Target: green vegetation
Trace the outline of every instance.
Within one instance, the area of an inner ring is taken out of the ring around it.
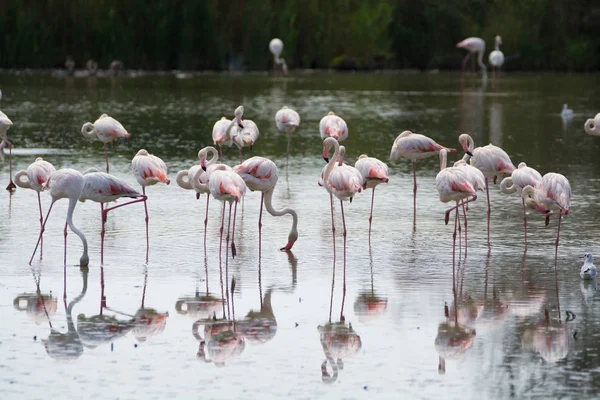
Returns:
[[[486,40],[489,52],[495,35],[500,34],[503,40],[502,50],[507,58],[506,68],[528,70],[592,71],[600,69],[600,7],[591,0],[259,0],[3,0],[0,4],[0,68],[38,68],[61,67],[67,55],[72,55],[80,69],[90,57],[105,69],[114,58],[122,60],[126,68],[165,69],[225,69],[229,68],[268,69],[273,65],[267,44],[272,37],[280,37],[285,45],[283,56],[292,68],[338,68],[342,69],[403,68],[457,68],[465,52],[454,47],[457,42],[468,36],[480,36]]]

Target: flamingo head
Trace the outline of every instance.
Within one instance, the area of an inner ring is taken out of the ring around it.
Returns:
[[[468,156],[473,156],[473,155],[469,147],[469,140],[470,136],[467,134],[461,134],[459,137],[459,142],[461,145],[466,154],[470,155]]]
[[[495,38],[495,40],[496,44],[501,45],[502,43],[501,35],[500,37],[498,34]]]
[[[242,123],[242,118],[244,111],[244,110],[243,106],[239,105],[241,106],[237,107],[234,113],[235,117],[235,120],[239,127],[243,129],[244,127]]]

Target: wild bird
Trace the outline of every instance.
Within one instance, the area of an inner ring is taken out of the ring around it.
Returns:
[[[274,63],[273,68],[275,69],[277,65],[280,65],[284,74],[287,75],[288,71],[288,68],[284,58],[280,57],[283,50],[283,42],[279,38],[275,38],[270,41],[269,46],[269,51],[273,54],[274,58]]]
[[[240,163],[243,163],[242,152],[242,147],[248,147],[252,150],[254,143],[258,140],[259,132],[257,125],[251,120],[246,119],[242,121],[244,110],[243,106],[239,106],[235,111],[235,124],[233,120],[225,133],[231,138],[231,142],[237,146],[239,150]],[[241,124],[237,122],[241,119]]]
[[[243,113],[243,107],[239,106],[235,111],[235,116],[233,120],[229,120],[224,116],[214,124],[212,134],[213,141],[214,145],[219,147],[219,159],[223,159],[222,152],[222,147],[226,145],[229,146],[231,145],[230,129],[236,124],[242,129],[244,128],[241,117]]]
[[[43,224],[43,217],[40,193],[44,188],[44,185],[56,170],[54,166],[40,157],[37,157],[35,162],[28,166],[27,170],[21,170],[16,173],[14,180],[17,185],[22,188],[27,188],[35,190],[37,192],[39,212],[40,230],[42,232]],[[43,235],[40,239],[40,258],[43,258]],[[26,180],[22,179],[26,177]]]
[[[49,190],[52,200],[43,223],[38,240],[28,264],[31,264],[41,240],[49,216],[55,202],[60,199],[65,198],[69,198],[69,203],[64,231],[65,244],[64,251],[64,261],[66,265],[66,254],[67,224],[73,233],[79,236],[83,245],[83,253],[80,259],[80,266],[85,267],[89,265],[88,244],[85,235],[74,225],[72,220],[74,211],[83,189],[85,183],[83,175],[80,172],[73,169],[60,169],[52,174],[48,180],[42,185]]]
[[[590,135],[595,136],[600,136],[600,113],[599,113],[593,118],[595,119],[588,119],[584,125],[585,132]]]
[[[581,268],[580,275],[581,279],[586,280],[592,280],[596,279],[597,275],[597,270],[593,262],[593,257],[591,253],[584,253],[584,263]]]
[[[149,246],[148,224],[149,218],[148,214],[146,190],[146,186],[154,185],[160,182],[170,185],[170,181],[167,176],[168,170],[167,166],[160,158],[150,154],[144,149],[140,149],[132,160],[132,172],[137,182],[142,186],[142,190],[145,214],[146,236],[146,242],[147,246],[146,253],[146,261],[148,260]]]
[[[83,136],[89,139],[96,140],[103,142],[106,161],[106,172],[109,173],[108,153],[107,144],[120,138],[129,139],[131,135],[126,130],[121,123],[106,114],[102,114],[94,123],[86,122],[82,127],[81,132]]]
[[[388,183],[389,179],[388,174],[388,168],[386,164],[376,158],[369,157],[363,153],[356,162],[355,167],[362,175],[366,182],[366,189],[372,188],[372,198],[370,210],[369,225],[369,237],[370,239],[372,221],[374,198],[376,186],[382,183]]]
[[[16,188],[12,178],[12,143],[8,139],[8,130],[13,124],[13,123],[4,112],[0,111],[0,158],[4,159],[3,147],[8,147],[9,151],[9,183],[5,190],[13,192]],[[2,98],[2,93],[0,90],[0,101]]]
[[[483,55],[485,51],[485,42],[483,39],[476,37],[469,37],[458,43],[456,45],[457,48],[463,48],[469,51],[462,61],[462,73],[464,73],[468,59],[474,54],[477,53],[477,62],[481,69],[484,77],[487,76],[487,70],[485,65],[483,62]],[[475,72],[474,58],[473,57],[472,66],[473,72]]]
[[[298,221],[298,215],[292,208],[286,208],[282,210],[275,210],[272,205],[272,198],[275,187],[278,180],[278,170],[276,164],[267,158],[261,157],[252,157],[241,164],[234,167],[234,171],[243,179],[248,189],[261,192],[261,202],[258,225],[259,229],[259,239],[261,235],[263,201],[267,211],[274,216],[282,216],[288,214],[292,216],[292,226],[289,233],[287,244],[279,250],[287,251],[291,250],[298,237],[297,227]]]
[[[463,158],[465,162],[470,161],[470,164],[481,171],[485,178],[485,184],[488,208],[488,226],[487,230],[488,234],[488,247],[490,244],[490,223],[491,205],[489,195],[489,187],[488,180],[493,179],[494,185],[498,177],[503,177],[513,172],[515,168],[506,152],[500,148],[491,144],[481,147],[474,148],[474,142],[471,136],[467,134],[461,134],[459,137],[459,142],[466,154]]]
[[[327,179],[332,169],[337,167],[340,154],[340,146],[338,141],[331,136],[323,141],[323,150],[322,157],[327,163],[321,173],[318,185],[324,187],[329,194],[330,200],[330,206],[332,225],[332,232],[335,238],[334,208],[333,203],[333,195],[327,183]],[[329,158],[329,153],[332,148],[335,150],[331,158]],[[335,245],[335,239],[334,241],[334,247]]]
[[[573,116],[573,110],[568,108],[567,104],[563,104],[563,108],[560,114],[560,115],[563,120],[568,120],[572,118]]]
[[[527,186],[536,187],[542,183],[542,176],[538,171],[528,166],[525,162],[520,162],[517,169],[512,172],[511,176],[503,179],[500,184],[500,188],[503,193],[508,194],[518,192],[518,193],[522,200],[524,228],[524,240],[525,250],[527,247],[527,217],[525,200],[522,196],[523,189]]]
[[[284,105],[280,110],[278,110],[275,116],[275,120],[278,130],[282,133],[287,133],[288,137],[286,161],[289,157],[291,138],[291,134],[299,127],[300,123],[300,117],[298,113],[294,110]]]
[[[504,63],[505,59],[504,54],[500,51],[499,47],[502,43],[501,37],[498,34],[495,38],[495,50],[490,53],[489,57],[489,61],[493,68],[496,69],[500,69]]]
[[[101,172],[95,168],[90,168],[83,172],[84,181],[84,185],[78,201],[84,202],[90,200],[100,204],[101,212],[101,264],[103,264],[103,254],[105,231],[105,225],[108,212],[124,206],[145,201],[147,197],[141,194],[126,182],[114,176],[107,173]],[[119,204],[109,208],[105,208],[104,204],[114,201],[121,198],[128,198],[137,199],[128,202]]]
[[[439,155],[440,150],[445,149],[447,153],[455,153],[457,149],[447,148],[440,145],[430,138],[420,134],[416,134],[408,130],[401,133],[395,140],[392,147],[389,159],[393,162],[397,160],[401,157],[406,158],[412,161],[413,171],[413,206],[414,210],[413,217],[413,224],[416,228],[416,196],[417,192],[416,169],[417,160]]]
[[[327,137],[331,137],[337,140],[338,142],[347,139],[348,135],[348,128],[346,123],[341,117],[337,116],[334,112],[330,111],[329,113],[320,120],[319,127],[321,139],[325,140]]]
[[[460,159],[455,162],[452,166],[463,168],[467,175],[467,178],[475,190],[478,191],[483,190],[485,186],[485,178],[482,172],[478,169],[468,164],[464,160]],[[463,211],[465,234],[465,255],[467,251],[468,229],[468,220],[467,218],[468,204],[462,204]],[[460,231],[460,223],[458,226],[459,233]]]

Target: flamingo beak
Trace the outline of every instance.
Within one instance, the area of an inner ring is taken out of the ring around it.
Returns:
[[[466,143],[461,143],[461,145],[466,154],[470,155],[468,156],[472,156],[474,155],[470,152],[469,148]]]
[[[328,158],[329,153],[329,149],[324,147],[323,150],[322,156],[326,163],[329,163],[329,156]]]
[[[244,129],[244,125],[240,123],[238,123],[238,126],[242,129]]]
[[[204,159],[202,159],[200,163],[202,170],[206,171],[207,167],[206,169],[206,160]]]

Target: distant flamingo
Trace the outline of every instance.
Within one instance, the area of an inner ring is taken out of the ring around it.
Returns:
[[[0,158],[4,159],[3,158],[3,148],[8,146],[9,152],[9,183],[5,190],[13,192],[16,188],[12,178],[12,143],[8,139],[7,133],[9,128],[13,125],[12,121],[8,118],[6,114],[0,111]],[[0,100],[2,97],[2,93],[0,90]]]
[[[232,120],[227,130],[227,134],[231,138],[231,142],[237,146],[239,150],[240,163],[243,163],[242,152],[242,148],[245,147],[252,149],[254,144],[258,138],[259,132],[257,125],[251,120],[245,119],[241,120],[244,110],[243,106],[239,106],[235,111],[235,124]],[[238,121],[239,118],[241,121],[241,125]]]
[[[364,154],[361,154],[355,164],[355,168],[361,173],[367,184],[366,188],[372,188],[372,198],[369,221],[369,239],[370,241],[374,197],[375,187],[381,183],[388,183],[389,180],[388,175],[388,168],[386,164],[376,158],[370,157]]]
[[[240,109],[241,106],[235,110],[235,117],[233,121],[228,119],[224,116],[214,124],[212,134],[214,145],[219,147],[219,159],[223,160],[222,151],[222,146],[227,145],[227,146],[231,145],[231,138],[229,134],[229,128],[236,124],[243,129],[242,121],[241,119],[243,112],[243,107]]]
[[[438,144],[432,139],[426,136],[420,134],[416,134],[410,131],[404,131],[395,139],[390,156],[390,161],[395,161],[400,157],[406,158],[412,161],[413,169],[413,179],[414,183],[413,190],[413,206],[414,210],[413,217],[413,225],[416,226],[416,195],[417,191],[416,170],[416,161],[422,159],[438,155],[440,150],[444,149],[449,153],[455,153],[456,149],[447,148]]]
[[[15,175],[14,181],[20,188],[29,188],[34,190],[37,192],[40,221],[40,231],[43,227],[43,218],[40,194],[40,192],[44,189],[43,184],[47,182],[50,177],[56,170],[52,164],[43,160],[40,156],[25,170],[18,171]],[[40,259],[43,255],[43,237],[40,238]],[[23,180],[22,177],[27,177],[27,180]]]
[[[281,58],[280,55],[283,49],[283,43],[279,38],[275,38],[270,41],[269,46],[269,51],[273,54],[274,58],[274,69],[276,65],[281,65],[283,73],[287,76],[288,68],[284,58]]]
[[[567,104],[563,104],[563,108],[560,115],[561,115],[561,119],[564,121],[571,119],[573,116],[573,110],[568,108]]]
[[[300,125],[300,117],[298,113],[294,110],[285,106],[284,106],[276,113],[275,118],[276,126],[281,133],[287,133],[288,137],[287,151],[286,156],[286,160],[289,158],[291,135]]]
[[[261,191],[261,202],[258,225],[259,227],[259,238],[260,238],[262,226],[262,211],[263,201],[268,212],[274,216],[281,216],[289,213],[293,219],[292,226],[288,236],[288,241],[286,245],[279,250],[290,251],[298,237],[297,227],[298,219],[297,213],[292,208],[286,208],[282,210],[275,210],[272,205],[272,198],[275,186],[278,179],[278,171],[275,163],[268,159],[263,157],[252,157],[234,168],[235,172],[242,177],[248,188],[252,191]]]
[[[44,186],[49,189],[52,200],[46,216],[36,245],[28,264],[31,264],[42,238],[46,223],[53,206],[56,201],[63,198],[69,198],[69,203],[64,231],[65,246],[64,250],[65,262],[66,265],[66,246],[67,232],[66,227],[69,226],[72,231],[80,237],[83,245],[83,254],[80,259],[80,266],[85,267],[89,265],[88,246],[85,235],[78,229],[74,225],[72,219],[75,207],[84,187],[84,178],[81,173],[73,169],[61,169],[52,174]]]
[[[483,76],[487,76],[487,72],[485,64],[483,62],[483,55],[485,51],[485,42],[483,39],[476,37],[470,37],[456,44],[456,48],[463,48],[469,51],[465,57],[462,62],[462,72],[463,74],[466,68],[466,64],[469,58],[473,53],[477,53],[477,63],[481,68]],[[472,68],[474,73],[475,71],[474,60],[473,58]]]
[[[512,172],[511,177],[507,177],[502,180],[500,184],[500,188],[503,193],[509,194],[517,192],[522,199],[524,228],[524,240],[525,250],[527,247],[527,219],[525,199],[522,196],[522,192],[525,187],[528,186],[536,187],[542,183],[542,175],[536,170],[527,166],[525,162],[520,162],[517,169]]]
[[[470,161],[471,165],[479,169],[485,177],[485,184],[488,208],[488,223],[487,227],[488,237],[488,247],[490,244],[490,223],[491,207],[489,195],[489,187],[488,180],[493,178],[494,185],[498,177],[502,177],[512,173],[515,169],[507,153],[499,147],[489,144],[483,147],[474,148],[474,142],[470,135],[462,133],[459,137],[459,142],[463,148],[466,154],[463,158],[464,161]]]
[[[124,181],[110,174],[98,171],[96,168],[90,168],[83,173],[85,183],[79,199],[82,202],[89,200],[100,203],[101,211],[101,222],[102,226],[101,233],[101,264],[103,264],[103,254],[105,231],[105,225],[108,212],[115,209],[123,206],[141,202],[147,200],[146,196],[141,194]],[[111,202],[123,197],[138,199],[104,209],[104,203]]]
[[[593,136],[600,136],[600,113],[599,113],[593,118],[595,119],[588,119],[585,124],[584,127],[586,133]]]
[[[146,262],[148,259],[149,248],[148,227],[148,223],[149,219],[147,205],[147,199],[145,190],[146,186],[150,186],[160,182],[165,183],[168,185],[170,181],[167,176],[168,170],[166,164],[159,158],[148,153],[145,149],[140,149],[132,160],[132,171],[136,180],[142,187],[142,193],[144,196],[145,222],[146,228],[146,242],[147,246],[146,253]]]
[[[489,61],[492,66],[495,69],[499,69],[501,68],[503,64],[505,59],[504,54],[500,51],[499,47],[502,43],[501,37],[498,34],[495,38],[495,50],[490,53],[489,57]]]
[[[120,138],[130,139],[130,135],[127,131],[121,124],[121,123],[106,114],[102,114],[94,123],[86,122],[82,127],[81,132],[83,136],[89,139],[94,139],[103,142],[106,161],[106,172],[109,173],[108,154],[107,143],[114,141]]]
[[[319,126],[321,139],[325,139],[328,137],[332,137],[338,141],[342,141],[348,138],[348,128],[346,122],[342,118],[338,116],[333,112],[330,112],[320,120]]]

